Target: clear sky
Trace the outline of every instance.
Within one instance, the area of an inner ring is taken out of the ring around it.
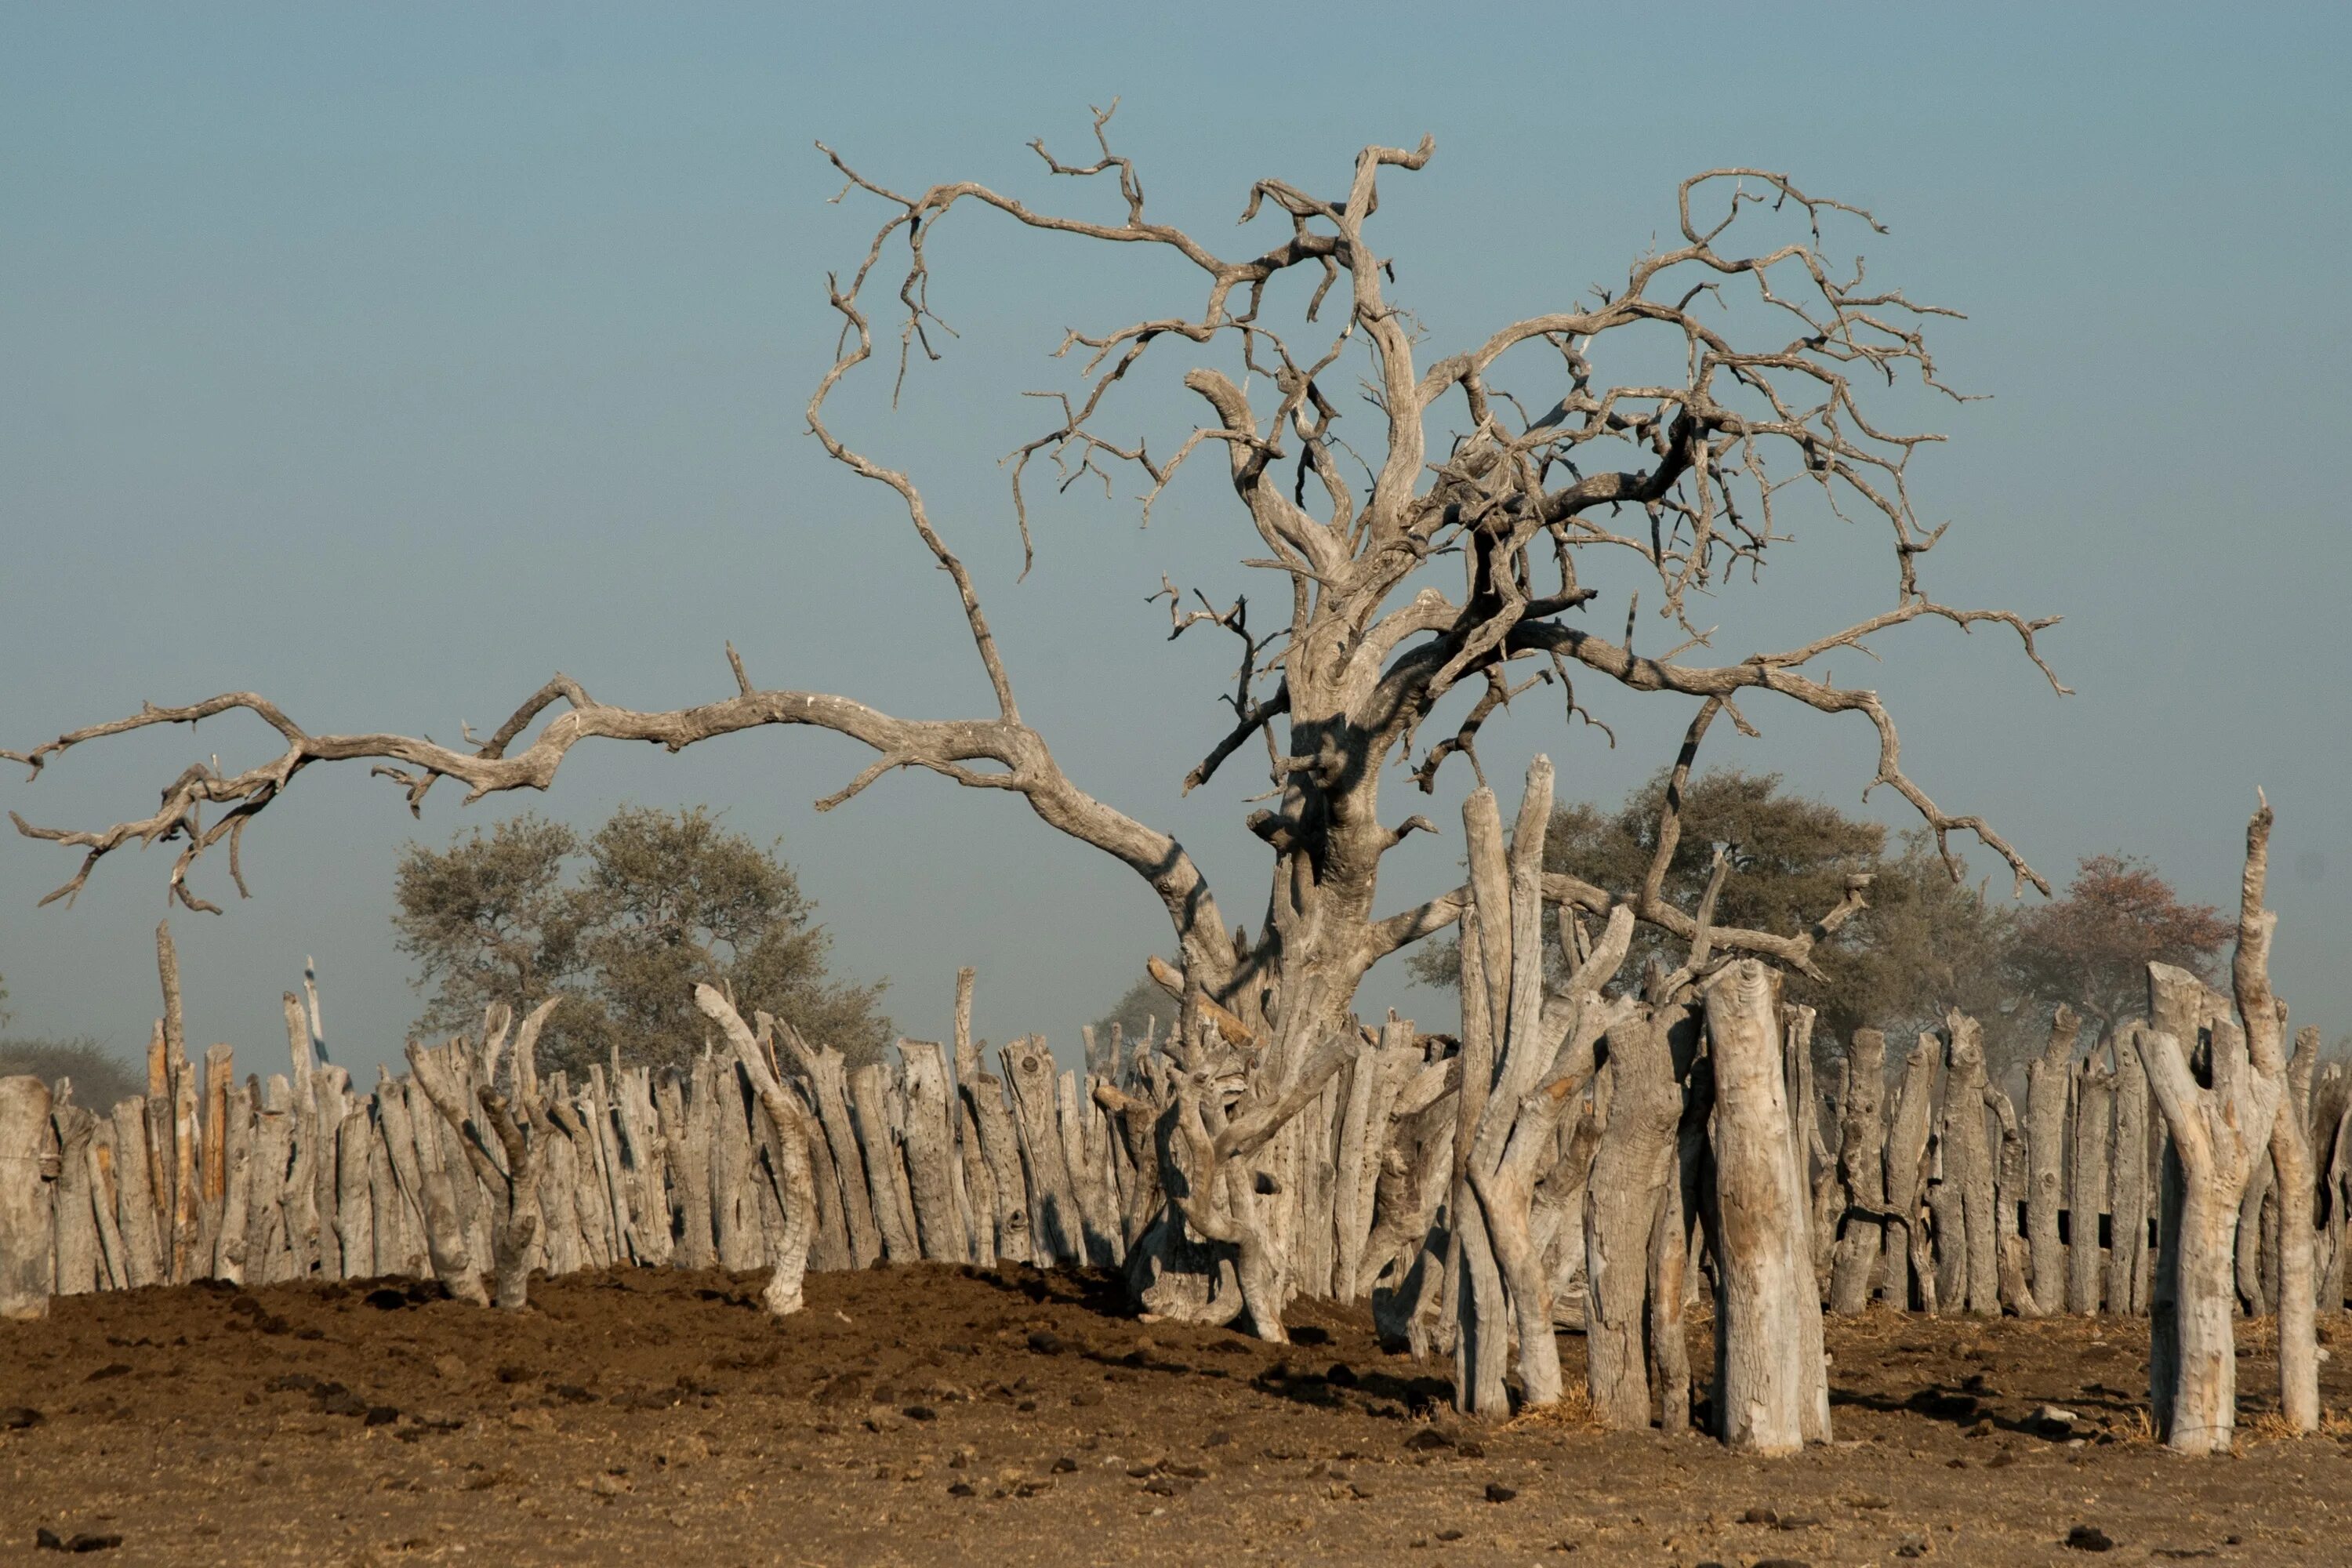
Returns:
[[[824,273],[854,263],[877,216],[835,195],[818,137],[898,188],[966,176],[1071,205],[1024,144],[1085,147],[1087,105],[1124,96],[1116,131],[1167,215],[1223,237],[1254,177],[1335,188],[1360,143],[1437,138],[1428,171],[1392,182],[1381,220],[1406,300],[1443,347],[1611,279],[1672,222],[1675,182],[1716,163],[1763,164],[1880,214],[1872,275],[1969,314],[1940,331],[1947,378],[1993,399],[1935,414],[1951,443],[1920,462],[1921,514],[1955,526],[1927,567],[1941,597],[2067,616],[2047,648],[2079,696],[2054,698],[2008,646],[1935,632],[1889,642],[1869,677],[1897,708],[1911,771],[1948,806],[1990,815],[2055,880],[2092,852],[2147,854],[2197,898],[2226,901],[2257,783],[2278,806],[2279,982],[2302,1020],[2352,1030],[2352,829],[2344,605],[2352,574],[2334,422],[2346,407],[2348,32],[2344,7],[1612,6],[1073,7],[9,5],[0,28],[0,745],[232,688],[268,691],[313,731],[486,729],[558,668],[612,701],[670,708],[725,693],[730,637],[761,684],[841,691],[913,716],[979,712],[985,696],[945,589],[887,500],[825,466],[800,411],[833,346]],[[247,836],[248,903],[213,863],[197,874],[226,916],[176,916],[195,1035],[277,1056],[278,995],[317,955],[337,1060],[393,1059],[418,1004],[387,925],[398,847],[530,805],[591,826],[619,802],[722,804],[737,828],[783,841],[852,974],[887,975],[902,1030],[940,1034],[959,963],[979,965],[981,1032],[1045,1031],[1064,1051],[1168,932],[1142,885],[1002,796],[902,774],[827,816],[809,809],[866,760],[841,739],[796,730],[743,736],[675,757],[582,749],[549,796],[461,807],[445,785],[418,823],[362,771],[314,771]],[[844,405],[852,436],[916,477],[979,576],[1031,717],[1083,785],[1185,838],[1235,917],[1257,921],[1264,866],[1240,824],[1248,773],[1179,800],[1181,775],[1219,731],[1225,649],[1166,644],[1160,573],[1229,597],[1255,543],[1213,484],[1192,487],[1140,531],[1131,504],[1076,494],[1040,517],[1040,567],[1023,584],[998,457],[1031,429],[1061,328],[1111,324],[1195,300],[1165,263],[1093,254],[966,213],[936,248],[934,300],[962,334],[894,414],[872,398]],[[143,1040],[170,848],[114,858],[72,910],[34,907],[71,858],[0,837],[0,957],[20,1030]],[[141,814],[189,760],[257,761],[270,737],[242,720],[86,749],[0,800],[37,823],[84,825]],[[1687,710],[1619,700],[1617,751],[1533,703],[1488,744],[1493,766],[1550,752],[1567,793],[1612,799],[1662,762]],[[1870,767],[1860,723],[1763,711],[1767,736],[1715,753],[1850,804]],[[1819,522],[1783,600],[1750,597],[1760,635],[1885,602],[1881,547],[1846,549]],[[1444,887],[1458,853],[1458,794],[1429,806],[1397,781],[1389,810],[1428,809],[1450,831],[1391,862],[1395,904]],[[1366,1000],[1439,1016],[1435,994],[1377,978]],[[1163,449],[1191,411],[1148,401]]]

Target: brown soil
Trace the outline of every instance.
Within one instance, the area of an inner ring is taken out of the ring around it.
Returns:
[[[2175,1460],[2147,1441],[2141,1421],[2147,1334],[2139,1323],[1871,1318],[1831,1325],[1838,1444],[1782,1462],[1735,1458],[1704,1437],[1605,1434],[1558,1415],[1473,1432],[1447,1420],[1437,1370],[1378,1352],[1363,1315],[1301,1303],[1294,1347],[1129,1319],[1107,1279],[923,1267],[809,1278],[807,1311],[779,1324],[757,1310],[753,1279],[632,1270],[540,1283],[537,1310],[512,1317],[433,1299],[404,1284],[163,1290],[62,1300],[44,1324],[0,1324],[0,1558],[36,1561],[36,1536],[121,1538],[103,1560],[184,1563],[365,1562],[762,1563],[2050,1563],[2093,1560],[2063,1544],[2078,1525],[2114,1542],[2103,1563],[2304,1563],[2352,1562],[2352,1435],[2278,1440],[2254,1418],[2235,1458]],[[2253,1343],[2241,1364],[2249,1412],[2271,1406],[2268,1356]],[[2346,1336],[2326,1370],[2329,1404],[2349,1404]],[[2068,1432],[2032,1418],[2045,1402],[2075,1413]],[[1582,1344],[1562,1338],[1573,1384]]]

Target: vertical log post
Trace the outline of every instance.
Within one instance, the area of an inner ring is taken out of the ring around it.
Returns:
[[[998,1192],[995,1170],[985,1149],[976,1102],[982,1075],[980,1054],[972,1040],[971,1022],[975,971],[967,965],[957,972],[952,1050],[956,1094],[955,1121],[959,1133],[959,1156],[969,1215],[973,1261],[982,1268],[994,1268],[999,1260],[1000,1229],[1005,1211]],[[1130,1228],[1123,1238],[1131,1244],[1136,1233]],[[1118,1040],[1118,1026],[1114,1025],[1114,1044]]]
[[[1651,1255],[1660,1239],[1659,1218],[1676,1180],[1677,1135],[1684,1114],[1684,1099],[1670,1037],[1675,1030],[1693,1028],[1692,1008],[1683,1001],[1654,1000],[1608,1032],[1609,1118],[1595,1152],[1582,1206],[1587,1292],[1585,1321],[1589,1390],[1594,1414],[1603,1426],[1621,1430],[1644,1430],[1652,1416],[1648,1314],[1653,1286],[1661,1283]],[[1678,1273],[1672,1289],[1680,1295]]]
[[[777,1078],[755,1036],[723,996],[708,985],[697,984],[694,997],[698,1007],[720,1027],[734,1049],[736,1062],[750,1081],[759,1104],[775,1135],[783,1225],[772,1256],[770,1279],[762,1293],[762,1304],[772,1316],[787,1316],[802,1310],[807,1257],[816,1226],[817,1200],[809,1148],[823,1132],[814,1118]]]
[[[2059,1221],[2066,1198],[2063,1184],[2073,1057],[2080,1034],[2080,1018],[2063,1003],[2054,1011],[2045,1048],[2028,1067],[2026,1134],[2029,1171],[2026,1194],[2030,1279],[2036,1301],[2046,1310],[2055,1310],[2066,1301],[2064,1252]]]
[[[1948,1068],[1946,1084],[1946,1175],[1956,1190],[1961,1224],[1965,1231],[1966,1264],[1963,1275],[1967,1310],[1978,1316],[1999,1317],[2000,1232],[1994,1212],[1997,1187],[1994,1153],[1988,1137],[1986,1120],[1990,1094],[1979,1022],[1954,1010],[1947,1017]]]
[[[51,1119],[52,1097],[48,1084],[30,1075],[0,1078],[0,1321],[35,1321],[47,1317],[55,1281],[53,1191],[59,1171]]]
[[[1762,963],[1744,959],[1727,966],[1705,988],[1706,1010],[1715,1065],[1720,1248],[1717,1322],[1717,1372],[1713,1402],[1722,1439],[1736,1450],[1773,1456],[1795,1453],[1806,1443],[1829,1440],[1830,1423],[1821,1311],[1809,1257],[1802,1251],[1804,1193],[1796,1166],[1778,1035],[1775,986]]]
[[[935,1042],[901,1039],[898,1044],[905,1067],[908,1101],[906,1127],[907,1162],[922,1257],[933,1260],[967,1262],[971,1246],[950,1174],[957,1162],[948,1075],[942,1047]]]
[[[2095,1047],[2074,1072],[2073,1167],[2069,1210],[2070,1232],[2067,1309],[2077,1314],[2096,1314],[2101,1309],[2104,1271],[2100,1240],[2100,1218],[2108,1203],[2115,1072],[2099,1060],[2100,1049]]]
[[[2267,1149],[2279,1191],[2278,1294],[2277,1316],[2282,1413],[2291,1431],[2316,1431],[2320,1418],[2312,1226],[2315,1187],[2307,1119],[2310,1077],[2317,1050],[2314,1037],[2297,1051],[2297,1071],[2291,1075],[2284,1052],[2286,1006],[2272,989],[2268,969],[2277,915],[2264,907],[2269,840],[2274,818],[2265,798],[2248,825],[2232,986],[2245,1033],[2252,1075],[2276,1093],[2275,1112],[2267,1134]]]
[[[1841,1109],[1840,1172],[1847,1199],[1832,1255],[1830,1309],[1843,1315],[1860,1312],[1867,1306],[1878,1271],[1887,1226],[1884,1216],[1887,1205],[1884,1163],[1887,1132],[1885,1111],[1885,1037],[1881,1030],[1856,1029],[1848,1044],[1845,1093]]]
[[[1887,1298],[1898,1310],[1908,1310],[1914,1302],[1931,1314],[1937,1310],[1937,1272],[1929,1238],[1921,1217],[1926,1156],[1929,1139],[1936,1068],[1940,1053],[1935,1036],[1922,1033],[1906,1058],[1905,1071],[1896,1091],[1885,1156],[1885,1189],[1891,1226],[1886,1242]]]
[[[1024,1038],[1003,1047],[1000,1054],[1011,1098],[1022,1163],[1026,1172],[1034,1260],[1045,1268],[1057,1261],[1086,1261],[1083,1222],[1069,1173],[1059,1128],[1055,1063],[1041,1039]]]
[[[2150,1212],[2149,1154],[2150,1109],[2148,1083],[2136,1036],[2147,1026],[2137,1018],[2124,1025],[2116,1037],[2111,1208],[2112,1219],[2108,1261],[2107,1306],[2116,1315],[2147,1315],[2149,1250],[2147,1231]]]
[[[2221,1000],[2185,970],[2151,963],[2151,1026],[2138,1037],[2152,1091],[2171,1133],[2152,1300],[2151,1395],[2158,1435],[2175,1451],[2199,1455],[2229,1449],[2235,1424],[2234,1233],[2237,1210],[2255,1159],[2265,1151],[2284,1085],[2253,1070],[2244,1031],[2227,1018]],[[2175,1027],[2194,1031],[2201,1026],[2206,1038],[2200,1051],[2210,1082],[2202,1084]]]
[[[59,1079],[53,1094],[50,1120],[57,1165],[52,1194],[54,1237],[54,1292],[58,1295],[84,1294],[103,1288],[104,1268],[92,1191],[89,1150],[99,1120],[90,1110],[72,1103],[70,1079]]]

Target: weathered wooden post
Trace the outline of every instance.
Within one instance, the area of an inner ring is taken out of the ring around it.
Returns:
[[[723,1030],[776,1136],[781,1157],[777,1173],[783,1209],[783,1228],[772,1257],[770,1280],[763,1291],[763,1306],[773,1316],[786,1316],[799,1311],[803,1304],[803,1282],[809,1248],[816,1227],[817,1200],[809,1148],[823,1131],[797,1098],[777,1078],[757,1039],[732,1005],[712,987],[698,984],[695,992],[696,1005]]]
[[[2110,1247],[2108,1256],[2107,1306],[2115,1313],[2144,1316],[2148,1311],[2150,1184],[2150,1104],[2148,1082],[2136,1035],[2147,1025],[2135,1018],[2116,1031]]]
[[[34,1076],[0,1077],[0,1320],[31,1321],[47,1317],[55,1279],[53,1190],[59,1170],[51,1121],[52,1097],[48,1085]]]
[[[2284,1052],[2286,1005],[2273,991],[2267,968],[2277,915],[2264,907],[2268,849],[2273,814],[2264,799],[2248,825],[2232,984],[2254,1078],[2274,1096],[2274,1112],[2265,1139],[2279,1197],[2277,1331],[2282,1412],[2290,1429],[2300,1433],[2316,1430],[2320,1420],[2312,1226],[2315,1188],[2306,1117],[2317,1043],[2315,1036],[2299,1050],[2293,1072]]]
[[[1715,1408],[1722,1439],[1735,1449],[1767,1455],[1789,1455],[1831,1436],[1820,1301],[1810,1260],[1803,1251],[1803,1187],[1797,1170],[1778,1037],[1775,987],[1767,967],[1751,958],[1728,965],[1706,987],[1706,1008],[1715,1070],[1720,1247]]]
[[[2035,1300],[2044,1311],[2060,1309],[2066,1300],[2065,1252],[2060,1228],[2060,1213],[2067,1202],[2063,1184],[2073,1057],[2080,1034],[2080,1019],[2072,1008],[2061,1004],[2054,1011],[2045,1048],[2028,1067],[2026,1134],[2029,1172],[2026,1194],[2030,1278]]]
[[[1918,1306],[1931,1314],[1938,1310],[1937,1267],[1921,1210],[1937,1063],[1941,1054],[1935,1036],[1922,1032],[1906,1058],[1905,1073],[1897,1088],[1885,1153],[1885,1189],[1891,1226],[1886,1242],[1887,1297],[1898,1311],[1910,1310],[1916,1287]]]
[[[2115,1072],[2099,1060],[2097,1047],[2074,1069],[2073,1165],[2070,1201],[2070,1241],[2067,1310],[2077,1314],[2096,1314],[2101,1309],[2104,1271],[2100,1237],[2100,1217],[2108,1205]]]
[[[1848,1043],[1845,1092],[1841,1109],[1840,1173],[1847,1199],[1832,1253],[1830,1306],[1842,1315],[1861,1312],[1868,1305],[1888,1231],[1884,1215],[1887,1204],[1884,1163],[1887,1132],[1885,1112],[1885,1038],[1882,1031],[1857,1028]],[[1899,1310],[1907,1303],[1898,1295],[1893,1303]]]
[[[2243,1030],[2227,1017],[2224,1002],[2187,971],[2152,963],[2150,1023],[2138,1040],[2153,1093],[2171,1131],[2152,1300],[2151,1394],[2158,1436],[2176,1451],[2200,1454],[2228,1450],[2235,1423],[2234,1232],[2238,1206],[2255,1161],[2265,1150],[2283,1085],[2254,1071]],[[2201,1084],[2183,1041],[2195,1042],[2200,1030],[2205,1041],[2199,1052],[2210,1085]]]

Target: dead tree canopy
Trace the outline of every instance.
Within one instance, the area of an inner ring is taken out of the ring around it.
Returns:
[[[1036,142],[1047,181],[1103,191],[1097,216],[1074,216],[967,181],[902,194],[822,149],[882,221],[852,268],[827,282],[842,341],[805,413],[827,456],[895,495],[915,536],[945,574],[992,696],[992,710],[966,718],[905,720],[844,695],[760,688],[730,647],[731,688],[667,712],[617,708],[557,674],[489,735],[452,746],[398,733],[317,733],[263,694],[236,691],[89,726],[14,756],[38,772],[75,746],[142,729],[247,712],[272,728],[283,749],[242,772],[201,760],[164,784],[154,814],[103,827],[19,829],[84,852],[63,898],[121,846],[179,841],[170,888],[191,909],[215,909],[187,881],[196,858],[225,843],[234,882],[243,830],[315,763],[367,763],[416,809],[445,776],[479,797],[551,784],[571,748],[593,738],[684,747],[767,725],[814,725],[864,742],[875,758],[820,810],[905,767],[1021,796],[1044,822],[1128,864],[1165,905],[1182,957],[1179,985],[1259,1036],[1286,1076],[1339,1026],[1367,968],[1459,918],[1464,889],[1385,910],[1375,906],[1382,858],[1426,819],[1382,820],[1378,788],[1391,765],[1427,791],[1455,757],[1475,768],[1481,728],[1536,681],[1584,722],[1595,690],[1676,695],[1695,702],[1679,772],[1718,715],[1748,731],[1769,699],[1868,721],[1878,742],[1874,777],[1916,809],[1958,868],[1951,834],[1972,835],[2039,888],[2022,857],[1982,819],[1942,809],[1904,770],[1895,721],[1874,690],[1834,684],[1822,661],[1917,620],[2004,632],[2062,692],[2035,645],[2051,620],[1941,604],[1921,584],[1921,562],[1943,534],[1918,521],[1907,480],[1911,456],[1936,437],[1873,416],[1863,398],[1904,378],[1943,395],[1924,329],[1941,315],[1829,254],[1829,225],[1880,226],[1869,215],[1756,168],[1709,169],[1679,186],[1665,235],[1616,284],[1436,353],[1396,288],[1376,223],[1381,183],[1429,165],[1434,147],[1367,147],[1329,187],[1260,179],[1240,199],[1245,247],[1230,257],[1150,214],[1137,167],[1113,149],[1100,111],[1089,160],[1067,163]],[[1150,506],[1195,460],[1219,466],[1249,530],[1240,564],[1270,574],[1281,610],[1270,619],[1169,586],[1173,636],[1213,626],[1236,639],[1230,721],[1182,782],[1189,790],[1261,742],[1274,792],[1246,823],[1275,859],[1265,918],[1255,938],[1228,925],[1195,860],[1175,838],[1079,788],[1023,715],[975,582],[916,482],[836,432],[826,404],[845,378],[874,372],[876,291],[895,319],[897,376],[937,355],[929,237],[961,209],[985,211],[1075,251],[1144,247],[1190,265],[1200,291],[1104,331],[1071,331],[1057,351],[1073,379],[1049,399],[1050,426],[1009,455],[1012,517],[1028,551],[1027,482],[1055,467],[1062,482],[1132,469]],[[1836,515],[1876,529],[1892,582],[1884,608],[1803,642],[1721,660],[1700,617],[1706,598],[1759,577],[1795,486]],[[1203,417],[1171,445],[1110,434],[1121,392],[1175,355]],[[1645,886],[1606,889],[1551,874],[1545,899],[1596,911],[1627,901],[1638,918],[1688,938],[1694,920],[1661,896],[1680,792],[1669,790]],[[1860,886],[1807,931],[1715,930],[1717,949],[1806,970],[1814,941],[1862,905]],[[1423,727],[1454,691],[1466,688],[1460,721],[1432,742]],[[1640,585],[1622,601],[1586,579],[1621,561]]]

